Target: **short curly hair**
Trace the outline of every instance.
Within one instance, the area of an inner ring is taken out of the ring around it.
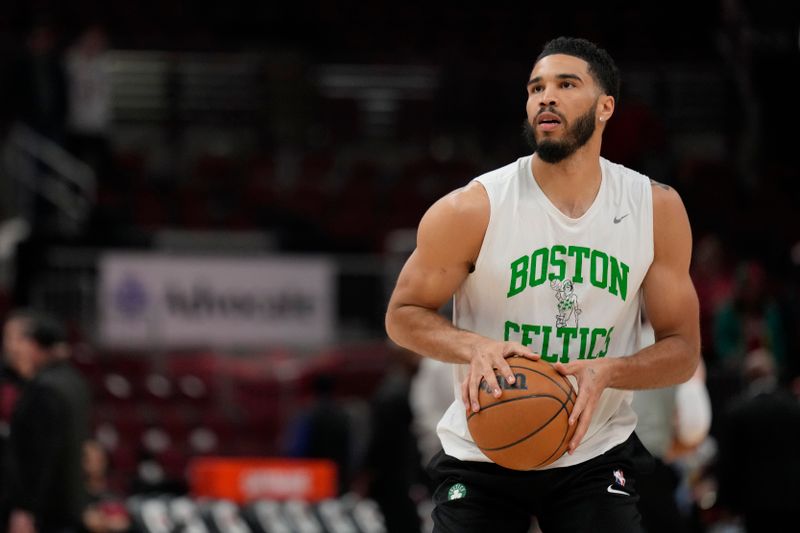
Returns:
[[[588,63],[590,74],[595,78],[606,94],[614,97],[615,101],[619,101],[620,83],[620,76],[618,68],[609,53],[587,39],[561,36],[547,42],[534,63],[538,63],[544,57],[555,54],[564,54],[580,58]]]

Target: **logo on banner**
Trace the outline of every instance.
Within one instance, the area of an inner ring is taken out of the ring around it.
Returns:
[[[113,298],[116,309],[124,316],[130,319],[140,318],[144,313],[148,306],[148,296],[144,284],[134,277],[129,275],[124,277],[115,289]]]
[[[104,257],[100,265],[99,293],[103,295],[99,337],[109,346],[195,347],[199,344],[242,347],[259,346],[275,342],[286,342],[306,345],[327,342],[333,336],[335,266],[325,258],[276,257],[234,257],[174,256],[158,254],[122,254]]]

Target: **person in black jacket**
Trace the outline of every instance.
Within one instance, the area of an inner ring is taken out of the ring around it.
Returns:
[[[28,380],[15,406],[11,421],[8,448],[8,485],[9,533],[39,533],[80,531],[83,508],[88,500],[82,468],[82,449],[89,433],[90,396],[87,383],[69,361],[65,330],[56,318],[34,311],[23,310],[12,313],[4,325],[4,346],[8,358],[22,377]]]

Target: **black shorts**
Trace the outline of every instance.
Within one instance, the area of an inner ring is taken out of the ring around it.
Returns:
[[[460,461],[440,451],[426,467],[436,487],[433,498],[435,506],[432,515],[435,533],[528,533],[534,515],[543,533],[615,532],[622,533],[643,531],[637,504],[639,497],[635,489],[635,479],[638,473],[652,469],[654,459],[633,433],[628,440],[595,458],[577,465],[538,471],[513,471],[491,463]]]

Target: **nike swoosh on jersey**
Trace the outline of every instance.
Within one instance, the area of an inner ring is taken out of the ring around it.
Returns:
[[[613,221],[616,225],[618,223],[629,215],[631,213],[627,213],[621,217],[614,217]]]

